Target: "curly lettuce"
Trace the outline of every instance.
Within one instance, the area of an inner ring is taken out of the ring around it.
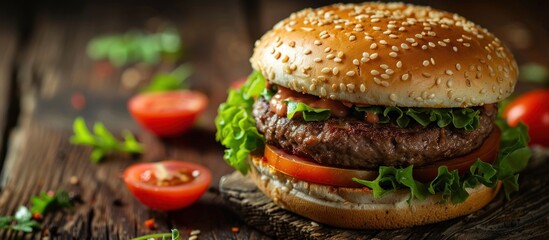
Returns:
[[[311,107],[304,103],[288,100],[283,101],[287,104],[287,118],[292,119],[295,117],[301,116],[305,121],[322,121],[327,119],[330,117],[331,113],[329,109],[319,109]]]
[[[392,106],[387,107],[381,106],[374,106],[370,107],[355,107],[354,111],[377,114],[380,123],[387,123],[394,121],[400,127],[404,128],[408,126],[411,121],[421,124],[422,126],[426,126],[432,123],[436,123],[438,127],[445,127],[451,124],[454,128],[469,130],[473,130],[479,127],[480,121],[480,111],[470,108],[404,108]]]
[[[371,181],[353,178],[353,180],[366,186],[372,189],[374,197],[380,197],[388,193],[401,189],[409,189],[411,193],[408,202],[415,198],[421,200],[430,195],[441,193],[443,202],[450,201],[454,204],[463,203],[469,196],[465,188],[472,188],[482,184],[488,187],[495,187],[499,180],[501,182],[507,198],[509,198],[511,193],[519,190],[518,180],[520,172],[525,169],[531,156],[531,151],[527,146],[528,140],[527,129],[525,125],[521,123],[515,127],[510,127],[502,118],[495,121],[501,131],[500,150],[497,160],[492,164],[484,162],[479,159],[469,168],[469,172],[462,176],[459,175],[457,170],[449,171],[446,166],[439,167],[437,177],[429,183],[423,183],[413,179],[413,165],[406,168],[398,168],[381,166],[379,169],[379,174],[377,178]]]
[[[234,90],[230,90],[228,96],[227,101],[219,106],[218,110],[218,114],[215,120],[215,125],[217,130],[216,135],[216,140],[221,142],[221,144],[227,148],[224,154],[224,158],[227,163],[245,175],[249,168],[248,164],[246,160],[251,152],[263,147],[265,141],[263,135],[256,129],[255,120],[252,115],[252,108],[255,98],[265,93],[265,80],[259,71],[254,71],[248,78],[246,82],[241,88]]]

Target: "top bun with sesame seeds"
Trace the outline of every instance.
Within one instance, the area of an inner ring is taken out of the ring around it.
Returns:
[[[426,7],[399,3],[364,3],[346,5],[338,4],[315,9],[306,9],[293,14],[280,22],[257,42],[251,62],[254,69],[260,71],[270,83],[286,87],[292,90],[325,98],[359,104],[410,107],[445,108],[479,106],[500,101],[510,95],[514,89],[518,72],[516,63],[511,53],[499,40],[486,30],[458,15]]]

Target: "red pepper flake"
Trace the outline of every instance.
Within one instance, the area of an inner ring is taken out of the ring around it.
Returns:
[[[33,214],[33,219],[37,221],[38,221],[42,220],[42,215],[39,213],[37,212]]]
[[[153,218],[151,219],[149,219],[144,222],[145,225],[148,229],[153,230],[155,227],[155,219]]]
[[[231,230],[233,233],[238,233],[239,232],[239,228],[237,227],[232,227]]]
[[[77,110],[81,110],[85,107],[86,103],[86,99],[84,95],[83,94],[79,92],[76,92],[72,94],[71,99],[71,104],[73,108]]]

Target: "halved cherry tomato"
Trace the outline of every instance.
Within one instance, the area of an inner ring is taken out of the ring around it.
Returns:
[[[544,90],[537,90],[529,92],[513,100],[504,110],[504,116],[510,126],[516,126],[520,120],[521,121],[528,126],[528,131],[530,138],[530,145],[541,145],[549,148],[549,89]]]
[[[165,92],[143,93],[131,98],[128,104],[129,111],[139,124],[143,127],[149,130],[159,136],[173,136],[183,133],[191,127],[197,118],[206,108],[208,101],[207,97],[202,93],[194,91],[172,91],[170,92]]]
[[[151,208],[157,210],[173,210],[187,207],[199,199],[205,192],[208,188],[211,182],[211,172],[206,168],[200,165],[182,161],[171,160],[155,163],[139,163],[131,166],[125,170],[123,179],[128,188],[139,201]]]
[[[378,174],[378,170],[363,170],[339,168],[321,165],[310,160],[289,154],[271,145],[266,145],[264,155],[264,161],[274,169],[292,177],[313,183],[335,186],[348,187],[362,187],[364,186],[351,180],[354,177],[366,180],[372,180],[376,178]],[[437,162],[431,165],[423,166],[413,170],[414,179],[419,181],[426,182],[433,180],[438,175],[438,167],[444,165],[448,167],[449,171],[456,169],[463,175],[473,163],[479,158],[483,161],[490,163],[494,162],[497,156],[499,146],[500,132],[496,126],[493,131],[481,146],[467,155],[447,160]]]

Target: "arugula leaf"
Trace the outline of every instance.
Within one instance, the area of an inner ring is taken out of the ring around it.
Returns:
[[[413,180],[412,171],[413,165],[403,169],[383,166],[379,167],[379,174],[376,179],[369,181],[353,178],[353,180],[366,186],[372,189],[374,197],[380,197],[385,194],[396,190],[408,188],[411,192],[409,201],[414,198],[421,199],[428,195],[433,195],[439,193],[442,195],[442,202],[449,200],[454,204],[463,203],[469,196],[465,188],[472,188],[482,184],[488,187],[495,187],[499,180],[501,181],[508,199],[512,192],[518,191],[519,187],[518,182],[519,172],[525,169],[531,156],[531,151],[527,146],[528,138],[526,126],[521,123],[515,127],[509,127],[504,119],[497,119],[496,123],[501,130],[500,149],[497,160],[492,164],[480,161],[480,158],[470,167],[469,172],[461,178],[457,170],[449,171],[445,165],[438,168],[438,173],[435,179],[426,184],[426,190],[424,184]],[[462,112],[464,116],[472,113]],[[381,111],[378,109],[372,108],[372,111]],[[400,116],[400,112],[397,111],[396,117]]]
[[[387,123],[394,121],[400,127],[404,128],[408,126],[411,121],[418,123],[423,126],[426,126],[432,123],[436,123],[440,128],[445,127],[451,124],[456,128],[462,128],[468,130],[472,130],[477,129],[480,123],[479,110],[475,110],[471,108],[464,108],[460,109],[454,108],[404,108],[393,106],[383,107],[385,106],[373,106],[369,107],[354,107],[355,111],[368,113],[377,115],[380,123]]]
[[[120,142],[113,136],[103,124],[99,122],[94,124],[94,135],[89,131],[86,125],[85,121],[81,116],[75,119],[73,126],[73,130],[74,134],[69,141],[73,144],[91,146],[93,149],[90,158],[94,163],[98,163],[106,155],[115,151],[122,152],[126,152],[134,154],[139,154],[143,152],[143,148],[140,143],[136,141],[135,137],[128,131],[124,131],[124,141]]]
[[[18,231],[29,232],[33,232],[34,229],[40,227],[40,223],[32,219],[32,214],[25,206],[20,206],[16,212],[14,216],[0,216],[0,229],[10,229]]]
[[[151,83],[147,86],[142,89],[142,92],[158,92],[167,91],[178,90],[186,88],[184,81],[192,74],[193,70],[191,64],[183,64],[170,73],[160,73],[153,76]]]
[[[172,240],[181,240],[181,238],[178,230],[177,229],[173,229],[171,230],[172,236]]]
[[[325,120],[329,118],[331,114],[329,109],[319,109],[313,108],[303,103],[289,100],[284,101],[287,105],[287,118],[292,119],[300,115],[306,121],[321,121]]]
[[[255,98],[259,97],[264,92],[266,81],[259,71],[254,71],[248,78],[247,82],[239,89],[229,91],[227,101],[219,106],[218,110],[218,114],[215,120],[216,130],[216,140],[226,147],[224,158],[228,164],[232,166],[243,174],[247,173],[249,167],[246,160],[250,153],[264,146],[264,137],[258,131],[255,125],[255,120],[252,115],[252,106]]]

